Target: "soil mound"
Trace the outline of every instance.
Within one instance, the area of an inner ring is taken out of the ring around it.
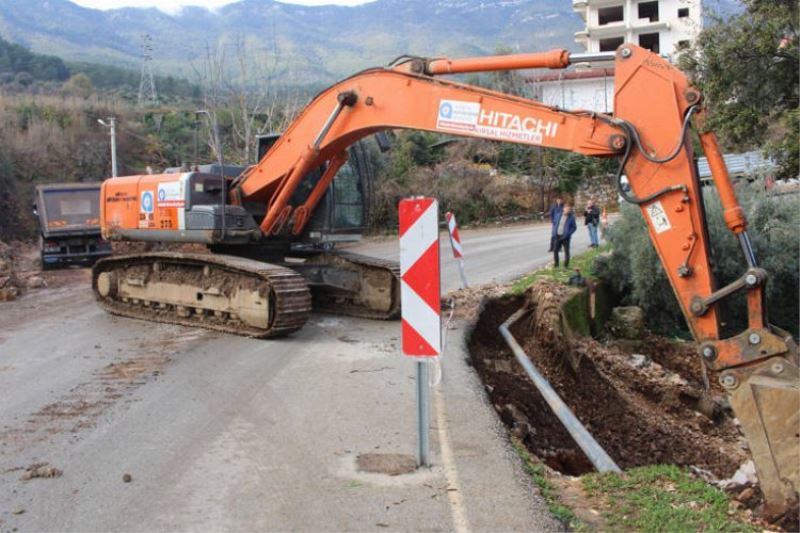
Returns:
[[[583,423],[621,468],[663,463],[699,467],[721,478],[729,478],[746,458],[745,446],[720,390],[714,386],[706,395],[700,359],[691,345],[650,336],[639,342],[603,343],[591,338],[565,336],[562,332],[560,306],[575,290],[552,282],[540,282],[527,292],[524,304],[527,312],[510,330],[541,372]],[[592,471],[592,466],[551,411],[502,340],[497,329],[523,302],[507,298],[488,301],[469,339],[472,361],[484,381],[493,403],[503,419],[526,446],[552,468],[572,476]],[[573,359],[576,369],[567,361],[567,354]]]

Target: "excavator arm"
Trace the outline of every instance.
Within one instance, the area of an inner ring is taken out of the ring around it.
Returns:
[[[268,208],[259,228],[268,236],[287,231],[300,235],[317,203],[346,158],[346,148],[359,139],[385,129],[414,129],[566,150],[592,156],[622,158],[618,178],[623,197],[640,206],[652,240],[707,367],[721,372],[720,378],[749,441],[767,502],[780,508],[796,497],[800,481],[800,416],[797,349],[790,335],[768,325],[764,301],[765,272],[759,267],[747,234],[745,216],[739,205],[713,133],[699,134],[724,210],[726,223],[741,243],[746,266],[739,281],[718,289],[714,281],[700,185],[693,162],[692,146],[688,132],[693,121],[702,126],[702,97],[682,73],[656,54],[632,45],[624,45],[613,54],[569,54],[565,49],[542,53],[453,60],[410,58],[390,67],[366,70],[323,91],[303,111],[260,162],[237,179],[230,194],[232,203],[261,200]],[[530,68],[563,68],[580,61],[615,59],[614,116],[581,111],[565,111],[523,98],[443,79],[438,75]],[[749,329],[731,338],[720,339],[716,303],[738,291],[747,291]],[[303,205],[291,206],[290,199],[306,173],[327,163],[327,170]],[[624,171],[628,184],[621,184]]]
[[[260,228],[268,235],[279,234],[290,217],[294,217],[293,234],[300,234],[314,205],[291,207],[289,201],[298,185],[309,171],[336,157],[342,158],[346,148],[359,139],[385,129],[417,129],[563,149],[595,156],[613,156],[619,154],[623,146],[622,132],[610,124],[610,118],[593,116],[589,113],[564,112],[526,99],[408,71],[410,66],[402,65],[395,68],[365,70],[325,90],[310,103],[259,163],[248,170],[233,190],[233,201],[269,199],[268,209]],[[316,187],[324,192],[334,174],[329,172]]]

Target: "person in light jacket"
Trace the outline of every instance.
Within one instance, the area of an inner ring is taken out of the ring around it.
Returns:
[[[554,246],[554,264],[557,269],[559,266],[559,252],[563,247],[564,253],[564,267],[568,269],[570,258],[570,243],[572,234],[576,231],[577,227],[575,217],[569,204],[564,204],[563,210],[557,214],[554,224],[555,241]]]
[[[556,228],[555,220],[559,216],[563,209],[563,201],[560,197],[555,199],[555,203],[550,207],[549,214],[552,229],[551,234],[550,244],[548,252],[553,252],[555,244]]]

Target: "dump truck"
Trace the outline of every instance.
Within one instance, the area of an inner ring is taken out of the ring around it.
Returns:
[[[35,190],[34,213],[38,218],[40,230],[40,252],[42,269],[48,269],[71,265],[92,266],[98,259],[112,255],[111,243],[101,237],[99,210],[99,202],[101,183],[57,183],[37,186]]]

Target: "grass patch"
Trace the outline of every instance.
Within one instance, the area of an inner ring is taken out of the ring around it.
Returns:
[[[610,528],[627,531],[672,532],[705,531],[709,532],[758,531],[753,525],[737,520],[736,513],[730,512],[729,499],[723,492],[690,475],[687,471],[673,465],[656,465],[631,469],[623,474],[590,474],[582,478],[583,488],[590,495],[604,498],[607,505],[602,514]]]
[[[512,445],[523,462],[524,469],[539,489],[541,494],[545,500],[551,513],[555,517],[573,531],[589,531],[588,526],[576,516],[572,509],[562,504],[559,499],[558,490],[554,484],[546,477],[544,466],[540,463],[535,461],[523,444],[517,438],[511,438]]]
[[[510,290],[511,294],[518,295],[524,293],[526,289],[532,285],[538,280],[544,278],[553,279],[562,283],[566,283],[577,268],[584,277],[588,277],[592,271],[592,267],[596,258],[601,254],[611,249],[610,244],[604,244],[596,248],[592,248],[581,254],[572,257],[570,261],[570,268],[543,268],[530,273],[514,282]]]

